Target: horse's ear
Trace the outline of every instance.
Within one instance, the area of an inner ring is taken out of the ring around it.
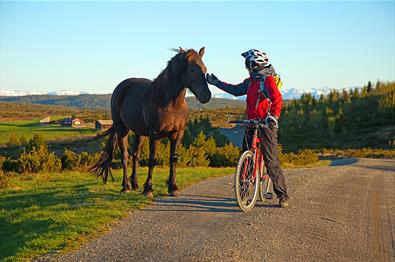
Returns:
[[[205,47],[202,47],[199,51],[199,56],[202,57],[203,57],[203,56],[205,52]]]
[[[185,53],[186,51],[181,47],[179,47],[179,53]]]

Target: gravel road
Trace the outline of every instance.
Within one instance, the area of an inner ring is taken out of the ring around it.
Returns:
[[[277,208],[274,201],[266,203],[257,202],[256,207],[249,213],[240,212],[234,200],[231,176],[208,180],[183,191],[181,197],[156,199],[154,205],[134,213],[121,221],[107,234],[85,245],[75,252],[56,259],[60,261],[395,261],[395,160],[359,159],[334,160],[334,166],[306,169],[286,170],[285,174],[290,191],[290,207],[286,209]]]

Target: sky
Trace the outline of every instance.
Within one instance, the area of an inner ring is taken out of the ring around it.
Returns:
[[[99,1],[51,1],[0,1],[0,91],[11,91],[46,92],[58,90],[81,91],[91,93],[111,93],[118,83],[129,77],[155,78],[166,66],[167,61],[176,54],[169,49],[178,47],[199,49],[204,46],[206,50],[203,60],[209,71],[222,80],[231,83],[239,83],[248,76],[241,53],[253,48],[266,52],[283,81],[285,89],[295,88],[304,91],[323,87],[339,89],[362,86],[368,82],[378,80],[395,81],[395,1],[276,1],[231,1],[209,2],[175,1],[171,2]],[[221,93],[218,89],[211,86],[213,94]]]

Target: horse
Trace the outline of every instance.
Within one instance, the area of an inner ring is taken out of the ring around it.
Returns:
[[[116,145],[118,143],[122,156],[121,160],[123,171],[122,192],[128,192],[139,188],[137,177],[137,169],[140,155],[144,142],[148,137],[149,147],[148,175],[144,185],[143,194],[148,197],[153,197],[152,178],[154,168],[157,163],[156,154],[156,149],[160,139],[168,137],[170,141],[170,168],[168,184],[168,192],[170,196],[179,196],[179,190],[176,184],[176,175],[177,149],[182,141],[188,117],[188,106],[185,99],[187,88],[193,93],[199,102],[204,104],[210,102],[211,94],[205,76],[207,70],[202,60],[205,50],[204,46],[197,52],[193,49],[185,50],[181,48],[173,50],[178,53],[169,61],[166,68],[152,81],[145,78],[130,78],[123,81],[114,89],[111,99],[111,110],[113,125],[102,136],[109,136],[108,140],[99,160],[90,170],[97,176],[101,176],[105,184],[111,171],[110,167]],[[128,181],[127,163],[128,157],[127,144],[129,129],[135,133],[135,139],[132,151],[132,173]]]

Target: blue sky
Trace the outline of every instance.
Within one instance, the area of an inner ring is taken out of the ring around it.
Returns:
[[[123,1],[113,2],[105,1],[37,2],[1,1],[0,20],[0,91],[17,90],[43,92],[58,90],[82,91],[96,93],[110,93],[121,80],[130,77],[155,78],[174,54],[169,48],[175,47],[194,48],[207,47],[204,61],[210,72],[214,73],[222,80],[233,83],[241,82],[247,75],[240,53],[251,48],[259,49],[268,53],[272,63],[282,77],[285,88],[295,88],[306,91],[314,87],[345,88],[364,85],[370,80],[395,80],[395,1],[335,1],[327,2],[311,1],[307,2],[291,1],[269,2],[139,2]],[[219,93],[218,89],[211,87],[213,93]]]

